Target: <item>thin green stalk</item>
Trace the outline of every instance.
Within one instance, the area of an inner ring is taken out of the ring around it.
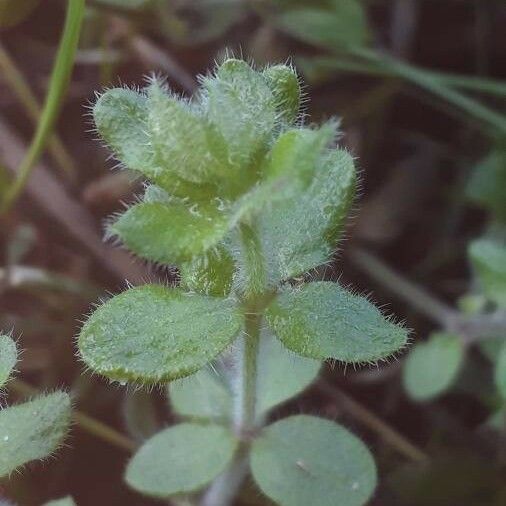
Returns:
[[[69,0],[63,32],[60,42],[50,82],[49,89],[40,119],[29,149],[20,165],[17,178],[10,187],[1,206],[1,212],[6,212],[16,200],[24,188],[32,170],[42,154],[52,130],[60,109],[63,96],[68,86],[78,44],[80,31],[85,9],[85,0]]]
[[[420,72],[446,86],[468,90],[477,93],[485,93],[499,97],[506,98],[506,81],[483,77],[441,72],[410,65],[409,66],[419,72]],[[318,69],[333,71],[339,71],[356,73],[379,77],[396,77],[397,73],[390,67],[381,64],[379,58],[369,58],[368,61],[358,61],[347,56],[341,57],[332,56],[318,59],[316,64],[312,63],[310,59],[301,59],[302,65],[307,67],[310,72],[313,64]]]
[[[367,61],[384,67],[395,75],[415,84],[429,91],[469,114],[492,128],[501,135],[506,135],[506,116],[497,113],[477,101],[458,91],[452,88],[447,86],[428,72],[390,57],[371,50],[359,48],[354,48],[349,50],[350,54],[360,57]]]
[[[41,108],[36,98],[19,69],[2,44],[0,42],[0,67],[7,83],[33,121],[36,127],[41,113]],[[76,171],[75,164],[73,160],[61,140],[56,134],[52,134],[48,142],[48,148],[54,160],[67,175],[73,175]]]
[[[234,431],[240,439],[241,443],[232,462],[224,473],[217,477],[202,498],[201,506],[227,506],[231,504],[247,473],[247,456],[251,439],[262,423],[256,415],[258,357],[261,326],[263,312],[270,294],[266,292],[266,275],[263,255],[260,243],[254,227],[242,224],[240,230],[242,253],[243,288],[240,294],[244,316],[244,329],[243,334],[235,351],[234,378],[232,382],[234,409],[232,422]]]

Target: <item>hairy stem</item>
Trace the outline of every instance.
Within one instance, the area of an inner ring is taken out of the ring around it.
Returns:
[[[227,470],[216,478],[202,498],[201,506],[227,506],[231,504],[247,473],[247,458],[250,440],[260,425],[256,416],[258,353],[262,317],[265,304],[268,299],[266,295],[266,277],[263,254],[259,240],[253,226],[242,224],[240,228],[241,245],[242,275],[243,284],[240,296],[244,317],[244,330],[235,350],[234,376],[232,382],[232,387],[234,402],[234,409],[232,422],[234,431],[241,442],[234,458]]]

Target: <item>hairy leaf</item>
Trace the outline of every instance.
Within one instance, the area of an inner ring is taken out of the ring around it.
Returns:
[[[167,264],[172,264],[181,262],[202,254],[221,240],[228,230],[228,217],[213,205],[199,204],[195,203],[189,206],[173,198],[169,203],[155,202],[144,202],[133,206],[124,213],[113,223],[109,227],[109,234],[118,236],[127,247],[136,254],[149,260]]]
[[[199,295],[189,295],[178,289],[172,289],[157,285],[143,285],[126,291],[103,304],[92,314],[81,330],[78,342],[82,358],[91,369],[114,380],[147,383],[156,383],[168,381],[194,373],[220,353],[231,343],[241,327],[241,318],[236,312],[232,301]]]
[[[114,88],[107,91],[100,96],[93,108],[94,121],[100,135],[106,142],[120,161],[127,167],[137,171],[170,193],[185,198],[190,198],[194,200],[205,200],[210,198],[215,190],[213,185],[199,184],[193,183],[181,177],[168,167],[164,166],[164,161],[159,152],[153,145],[150,126],[150,108],[146,94],[123,88]]]
[[[333,358],[347,362],[358,362],[373,361],[387,357],[405,345],[407,338],[407,331],[384,317],[378,309],[364,298],[346,291],[336,283],[328,282],[312,282],[295,289],[288,289],[280,294],[267,309],[266,318],[273,331],[286,347],[303,356],[319,359]]]
[[[205,103],[208,118],[218,133],[225,141],[228,147],[228,159],[232,166],[238,166],[247,169],[251,162],[258,161],[258,157],[264,154],[268,147],[269,140],[276,123],[276,113],[274,97],[265,79],[260,73],[256,72],[244,61],[235,59],[228,59],[217,69],[215,79],[205,79],[204,84],[206,91]],[[247,170],[242,170],[241,177],[251,181],[258,177],[253,166]]]
[[[289,198],[277,201],[268,206],[260,216],[260,231],[264,250],[268,258],[274,259],[268,264],[270,281],[275,282],[299,275],[328,261],[341,234],[346,217],[355,193],[356,176],[352,157],[344,150],[333,150],[322,160],[311,184],[297,199]],[[280,236],[283,240],[279,241]]]
[[[226,428],[215,425],[200,425],[188,423],[183,423],[166,429],[154,436],[143,445],[128,464],[125,479],[129,486],[144,494],[159,498],[164,498],[174,495],[196,491],[210,482],[224,470],[232,458],[236,448],[237,443],[233,436]]]
[[[285,65],[275,65],[265,69],[263,74],[267,81],[273,95],[277,111],[283,122],[289,125],[294,123],[299,115],[301,96],[301,91],[298,77],[294,69]]]
[[[359,506],[366,503],[374,491],[376,484],[376,468],[372,457],[366,446],[355,436],[342,427],[328,420],[302,415],[283,419],[267,427],[253,444],[251,452],[251,467],[254,479],[266,495],[277,503],[284,506],[305,506],[315,503],[316,497],[318,506]]]
[[[155,79],[147,89],[148,119],[149,136],[155,157],[168,173],[175,174],[182,179],[196,183],[208,183],[218,176],[223,177],[227,172],[227,166],[214,157],[208,144],[210,134],[207,122],[190,103],[168,93]]]
[[[506,309],[506,245],[487,239],[481,239],[471,242],[469,249],[469,256],[474,267],[477,273],[484,291],[487,296],[501,307]]]
[[[410,352],[404,364],[403,375],[403,383],[407,392],[412,399],[419,401],[424,401],[432,399],[443,393],[450,388],[457,376],[463,361],[465,351],[461,340],[458,336],[441,332],[431,334],[427,342],[417,344]]]
[[[13,340],[9,337],[5,335],[0,334],[0,387],[5,384],[13,370],[17,361],[17,351],[16,346]]]
[[[199,256],[188,262],[183,263],[180,268],[181,276],[181,285],[195,292],[216,296],[227,296],[230,292],[232,285],[235,268],[235,264],[233,258],[224,246],[219,246],[210,250],[203,255]]]
[[[71,407],[69,396],[63,392],[56,392],[45,396],[41,396],[29,402],[0,410],[0,477],[8,475],[17,468],[30,461],[44,458],[54,452],[61,443],[67,432],[70,424]]]

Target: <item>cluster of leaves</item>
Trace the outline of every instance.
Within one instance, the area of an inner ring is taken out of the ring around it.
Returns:
[[[0,412],[0,477],[8,476],[12,472],[30,461],[46,458],[56,450],[67,433],[70,423],[71,405],[69,396],[65,392],[57,391],[50,394],[37,397],[25,403],[14,406],[2,408]],[[6,384],[17,362],[17,350],[14,341],[6,335],[0,335],[0,388]]]
[[[243,61],[229,58],[211,75],[201,79],[201,89],[191,101],[175,96],[156,78],[144,90],[110,89],[99,98],[93,110],[97,130],[123,165],[149,180],[142,199],[109,223],[108,231],[139,257],[159,263],[179,266],[182,286],[170,287],[152,284],[131,288],[100,305],[85,323],[77,340],[82,358],[92,370],[122,383],[157,384],[175,380],[168,388],[175,410],[191,420],[164,430],[147,441],[129,463],[125,480],[138,491],[161,498],[202,489],[230,465],[241,444],[241,436],[230,429],[236,394],[230,381],[230,355],[246,340],[245,327],[252,313],[261,318],[255,416],[260,426],[271,408],[300,392],[316,377],[322,360],[333,359],[352,363],[373,362],[387,357],[406,344],[407,334],[365,299],[332,282],[296,283],[292,281],[330,259],[354,193],[356,177],[351,155],[333,146],[338,134],[334,120],[319,127],[304,126],[299,110],[301,94],[298,79],[292,68],[280,64],[257,71]],[[340,426],[315,417],[301,416],[287,418],[263,429],[251,444],[250,469],[261,490],[280,504],[306,504],[318,497],[321,504],[364,504],[374,490],[376,478],[375,464],[363,443]]]
[[[487,232],[483,237],[471,241],[468,248],[468,257],[474,273],[474,281],[472,291],[460,299],[460,307],[463,315],[472,316],[480,316],[506,322],[506,244],[505,240],[506,204],[504,197],[504,190],[506,182],[506,152],[503,147],[499,146],[475,167],[468,184],[467,194],[471,201],[489,211],[491,218],[491,223]],[[421,401],[431,400],[448,391],[455,383],[465,359],[467,349],[462,336],[445,332],[434,332],[427,341],[415,346],[406,360],[404,371],[404,384],[407,392],[414,400]],[[504,335],[491,336],[485,334],[479,343],[482,352],[493,362],[495,383],[503,406],[506,396],[506,343]]]

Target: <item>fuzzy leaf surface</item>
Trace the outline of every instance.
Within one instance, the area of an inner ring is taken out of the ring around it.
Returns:
[[[188,197],[194,200],[204,200],[210,198],[214,190],[212,185],[199,184],[193,183],[181,177],[171,169],[171,165],[165,166],[164,159],[159,150],[159,145],[153,145],[150,123],[150,105],[146,93],[140,93],[134,90],[122,88],[114,88],[107,91],[99,97],[93,108],[94,121],[98,132],[112,150],[117,158],[127,167],[140,173],[170,193],[182,197]]]
[[[180,201],[174,199],[167,203],[157,202],[144,202],[133,206],[120,216],[109,228],[109,233],[118,237],[133,252],[139,256],[149,260],[167,264],[172,264],[181,262],[202,254],[221,240],[228,230],[228,220],[226,216],[211,205],[195,204],[189,207]]]
[[[65,392],[56,392],[48,395],[41,396],[22,404],[0,410],[0,477],[9,475],[14,470],[30,461],[47,457],[56,450],[63,440],[69,428],[71,415],[70,397]]]
[[[448,390],[456,379],[464,358],[464,348],[458,336],[442,332],[432,333],[427,342],[418,343],[410,352],[404,364],[403,373],[403,386],[411,398],[417,401],[426,401],[434,398]]]
[[[266,317],[270,327],[287,348],[302,356],[318,359],[331,358],[352,363],[374,361],[387,357],[405,345],[407,340],[407,331],[384,317],[378,309],[364,298],[346,291],[336,283],[328,282],[312,282],[295,289],[288,289],[280,294],[267,309]]]
[[[322,166],[316,171],[312,183],[297,199],[289,198],[273,202],[260,216],[260,230],[263,246],[267,256],[274,260],[267,265],[270,271],[269,276],[271,280],[278,281],[299,275],[328,261],[335,247],[341,233],[355,193],[356,175],[352,157],[344,150],[333,150],[321,162]]]
[[[366,503],[375,489],[377,480],[375,463],[367,447],[355,436],[342,427],[328,420],[304,415],[285,418],[265,428],[259,438],[253,442],[251,453],[251,467],[254,479],[264,493],[278,504],[285,506],[305,506],[315,503],[316,497],[318,506],[359,506]]]
[[[198,490],[210,482],[224,470],[232,458],[237,445],[236,441],[232,434],[224,427],[216,425],[203,425],[184,423],[165,429],[150,439],[141,447],[128,464],[125,477],[126,481],[130,487],[144,494],[159,498],[166,498],[173,495],[191,492]]]
[[[112,298],[97,309],[90,317],[81,330],[78,341],[81,356],[91,369],[114,380],[139,382],[149,384],[168,381],[194,373],[210,361],[230,344],[238,332],[242,322],[231,301],[199,295],[189,295],[178,289],[172,289],[159,285],[145,285],[130,289]]]
[[[258,176],[249,165],[263,155],[267,149],[270,137],[276,124],[276,106],[274,97],[264,77],[259,73],[253,70],[246,62],[235,59],[228,59],[216,70],[216,79],[206,79],[204,83],[206,94],[204,102],[207,109],[207,115],[209,122],[213,124],[218,134],[225,140],[228,150],[227,158],[233,166],[240,166],[251,171],[243,171],[242,177],[251,180]]]
[[[180,266],[181,280],[181,285],[192,291],[208,295],[219,296],[223,297],[228,295],[231,291],[235,269],[234,259],[224,246],[217,246],[204,254],[184,263]]]
[[[15,344],[13,340],[9,337],[5,335],[0,334],[0,387],[6,383],[11,373],[14,368],[17,361],[17,349]]]
[[[469,248],[469,256],[474,267],[477,273],[484,291],[487,296],[501,307],[506,309],[506,245],[487,239],[480,239],[472,242]]]
[[[282,121],[288,125],[294,124],[299,114],[301,97],[301,91],[298,77],[296,73],[291,67],[284,65],[275,65],[265,69],[263,74],[273,95],[275,104]]]

